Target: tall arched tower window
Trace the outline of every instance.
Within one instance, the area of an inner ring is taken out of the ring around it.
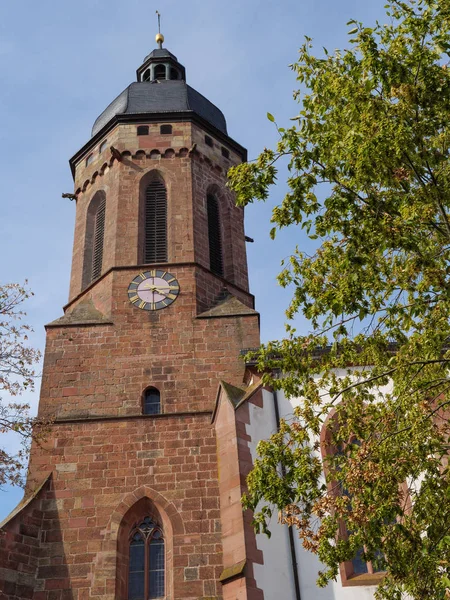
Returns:
[[[84,288],[100,276],[102,272],[105,230],[106,202],[106,194],[102,191],[98,191],[92,199],[89,205],[87,213],[84,256],[83,275],[82,283]]]
[[[128,592],[128,600],[142,600],[163,598],[165,594],[165,547],[163,534],[161,530],[150,517],[145,517],[139,524],[132,529],[129,540]]]
[[[165,184],[160,180],[154,180],[147,186],[145,196],[145,230],[144,253],[144,262],[148,263],[167,262],[167,194]]]
[[[223,265],[222,246],[220,220],[219,207],[216,196],[212,194],[207,194],[207,207],[208,229],[210,268],[212,272],[223,277]]]

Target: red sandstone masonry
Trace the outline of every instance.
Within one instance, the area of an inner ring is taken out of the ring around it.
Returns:
[[[50,485],[46,483],[37,493],[31,503],[22,502],[23,506],[11,519],[6,530],[0,532],[0,600],[13,600],[17,598],[29,599],[34,597],[35,581],[38,566],[41,555],[43,520],[43,505]]]
[[[127,419],[121,421],[56,424],[45,449],[34,450],[31,477],[37,478],[50,468],[54,469],[54,499],[48,502],[44,511],[45,558],[40,561],[37,575],[38,587],[45,587],[44,591],[73,588],[73,583],[79,576],[89,582],[91,596],[114,597],[114,588],[108,596],[108,580],[116,581],[116,548],[122,520],[130,508],[141,498],[146,498],[160,518],[171,546],[171,563],[167,570],[173,576],[169,582],[174,598],[198,597],[205,582],[215,588],[222,567],[217,558],[221,552],[221,536],[218,515],[216,450],[209,414],[188,416]],[[193,581],[185,582],[184,572],[188,567],[191,554],[197,555],[201,565],[210,568]],[[78,589],[72,589],[75,598],[79,597]]]
[[[121,162],[112,159],[107,149],[92,164],[86,167],[83,161],[77,166],[75,187],[84,190],[78,195],[76,217],[70,296],[72,300],[81,290],[87,209],[96,192],[102,189],[106,195],[106,210],[105,241],[102,272],[106,272],[112,266],[136,264],[142,261],[138,258],[140,210],[139,191],[141,179],[155,171],[164,178],[168,195],[168,254],[170,263],[196,261],[209,269],[208,236],[206,214],[206,194],[210,191],[216,193],[220,202],[225,275],[227,280],[248,291],[248,282],[245,243],[243,229],[243,209],[235,206],[232,193],[226,187],[226,173],[231,164],[239,162],[239,158],[233,154],[232,161],[225,159],[217,152],[200,143],[203,153],[187,153],[195,140],[205,138],[202,130],[190,123],[176,125],[176,133],[181,135],[161,136],[153,124],[148,136],[136,136],[137,125],[119,125],[108,138],[120,152],[125,154]],[[145,138],[145,145],[154,150],[148,154],[143,150],[139,152]],[[169,142],[174,152],[165,157],[164,153]],[[95,172],[102,173],[93,179]]]
[[[220,508],[222,527],[223,559],[224,569],[229,569],[245,561],[245,569],[240,576],[224,581],[223,592],[223,600],[264,600],[263,591],[258,588],[254,578],[253,565],[263,563],[262,552],[257,549],[254,531],[251,524],[252,518],[251,511],[242,511],[241,498],[246,489],[245,480],[252,466],[252,460],[248,442],[251,441],[246,431],[246,426],[249,422],[249,402],[262,404],[262,393],[260,388],[255,394],[236,409],[228,399],[220,387],[217,412],[214,419],[216,433],[219,474]]]
[[[111,318],[113,325],[49,328],[41,393],[40,414],[53,414],[59,417],[81,417],[89,415],[120,416],[140,414],[142,391],[151,384],[160,389],[164,412],[212,410],[217,381],[223,379],[237,385],[242,381],[243,363],[239,355],[240,349],[257,345],[259,341],[257,315],[216,319],[196,319],[196,267],[174,268],[170,270],[178,277],[181,291],[179,298],[168,309],[154,312],[141,311],[129,303],[126,291],[129,283],[138,273],[138,269],[122,270],[110,274],[88,293],[96,305],[102,306],[103,288],[108,288],[113,299]],[[219,293],[223,283],[219,282],[215,294]]]
[[[0,571],[1,600],[86,600],[95,598],[125,600],[127,549],[124,541],[135,520],[149,513],[164,527],[167,544],[167,599],[174,600],[222,599],[222,585],[218,582],[223,566],[216,438],[210,419],[220,378],[239,386],[245,373],[239,350],[259,345],[258,314],[201,319],[196,316],[213,306],[226,290],[251,308],[254,298],[249,294],[243,228],[243,211],[234,207],[231,194],[225,187],[225,171],[231,162],[222,157],[217,141],[213,149],[203,148],[204,132],[190,123],[174,124],[172,136],[160,136],[157,124],[150,124],[150,136],[136,136],[136,125],[120,125],[108,135],[108,142],[122,153],[122,161],[112,160],[108,149],[98,154],[87,168],[82,160],[77,167],[75,188],[83,190],[78,193],[70,299],[67,316],[89,302],[108,321],[100,324],[57,325],[48,327],[39,415],[54,415],[57,419],[45,444],[32,448],[28,485],[29,492],[51,472],[53,479],[40,502],[33,500],[30,510],[41,514],[37,530],[36,551],[27,552],[23,534],[14,529],[28,524],[25,517],[10,521],[5,528],[7,536],[0,540],[0,568],[21,569],[32,575],[27,588],[7,582]],[[131,305],[126,294],[129,283],[142,269],[139,249],[142,206],[140,190],[156,170],[167,185],[169,263],[161,266],[178,277],[181,292],[177,300],[165,310],[146,313]],[[98,189],[107,194],[103,276],[81,294],[87,206]],[[224,248],[225,278],[210,274],[205,201],[208,190],[214,190],[220,201]],[[161,391],[163,416],[141,416],[142,393],[151,384]],[[195,138],[201,151],[188,153]]]

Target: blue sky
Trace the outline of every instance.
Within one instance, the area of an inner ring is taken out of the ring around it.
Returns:
[[[79,0],[75,3],[64,0],[0,2],[0,252],[1,260],[0,283],[28,281],[35,295],[26,305],[27,319],[35,330],[30,342],[43,351],[45,342],[44,324],[60,316],[68,295],[75,208],[73,202],[61,199],[61,193],[74,191],[68,160],[88,139],[94,119],[135,77],[135,71],[147,54],[155,47],[154,36],[157,30],[156,9],[161,12],[165,46],[174,53],[186,68],[188,83],[221,108],[227,119],[229,135],[249,149],[249,159],[276,141],[275,127],[265,117],[271,111],[280,126],[291,124],[289,118],[299,113],[291,93],[297,87],[294,75],[287,65],[295,61],[304,35],[312,36],[317,53],[324,45],[329,50],[348,46],[347,21],[353,18],[369,23],[384,19],[383,0],[239,0],[159,0]],[[280,201],[285,190],[280,174],[280,182],[267,203],[249,206],[246,216],[246,233],[256,241],[248,246],[251,289],[256,297],[256,307],[261,312],[262,340],[266,341],[283,335],[284,311],[289,301],[289,291],[277,288],[276,277],[281,262],[296,245],[306,244],[301,230],[287,230],[273,242],[268,237],[271,207]],[[21,489],[0,491],[0,521],[22,497]],[[36,408],[38,391],[24,398]],[[308,325],[300,320],[299,328],[306,332]]]

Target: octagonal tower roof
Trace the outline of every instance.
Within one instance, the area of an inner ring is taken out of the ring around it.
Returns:
[[[178,61],[177,57],[168,50],[161,47],[154,50],[146,56],[142,64],[137,70],[137,82],[130,84],[97,118],[92,129],[92,136],[94,136],[111,122],[116,116],[137,115],[152,115],[168,113],[192,113],[201,117],[221,132],[227,136],[226,120],[222,112],[210,101],[186,83],[185,68]]]

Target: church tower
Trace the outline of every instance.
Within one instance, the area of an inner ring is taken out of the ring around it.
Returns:
[[[48,324],[39,416],[54,419],[47,440],[32,447],[25,499],[4,523],[0,542],[0,597],[4,600],[28,598],[35,600],[142,600],[152,598],[171,600],[261,600],[264,596],[255,583],[253,564],[261,561],[247,515],[243,515],[239,501],[251,456],[245,448],[245,425],[234,422],[226,406],[237,408],[245,393],[242,350],[259,345],[259,320],[248,285],[243,208],[237,207],[225,181],[228,168],[246,160],[246,150],[228,135],[224,116],[218,108],[186,83],[186,71],[175,56],[162,46],[163,36],[157,35],[158,45],[137,70],[137,78],[96,119],[90,140],[69,160],[74,179],[75,229],[69,299],[64,316]],[[226,395],[228,404],[218,407],[216,400]],[[246,399],[253,394],[250,382]]]

